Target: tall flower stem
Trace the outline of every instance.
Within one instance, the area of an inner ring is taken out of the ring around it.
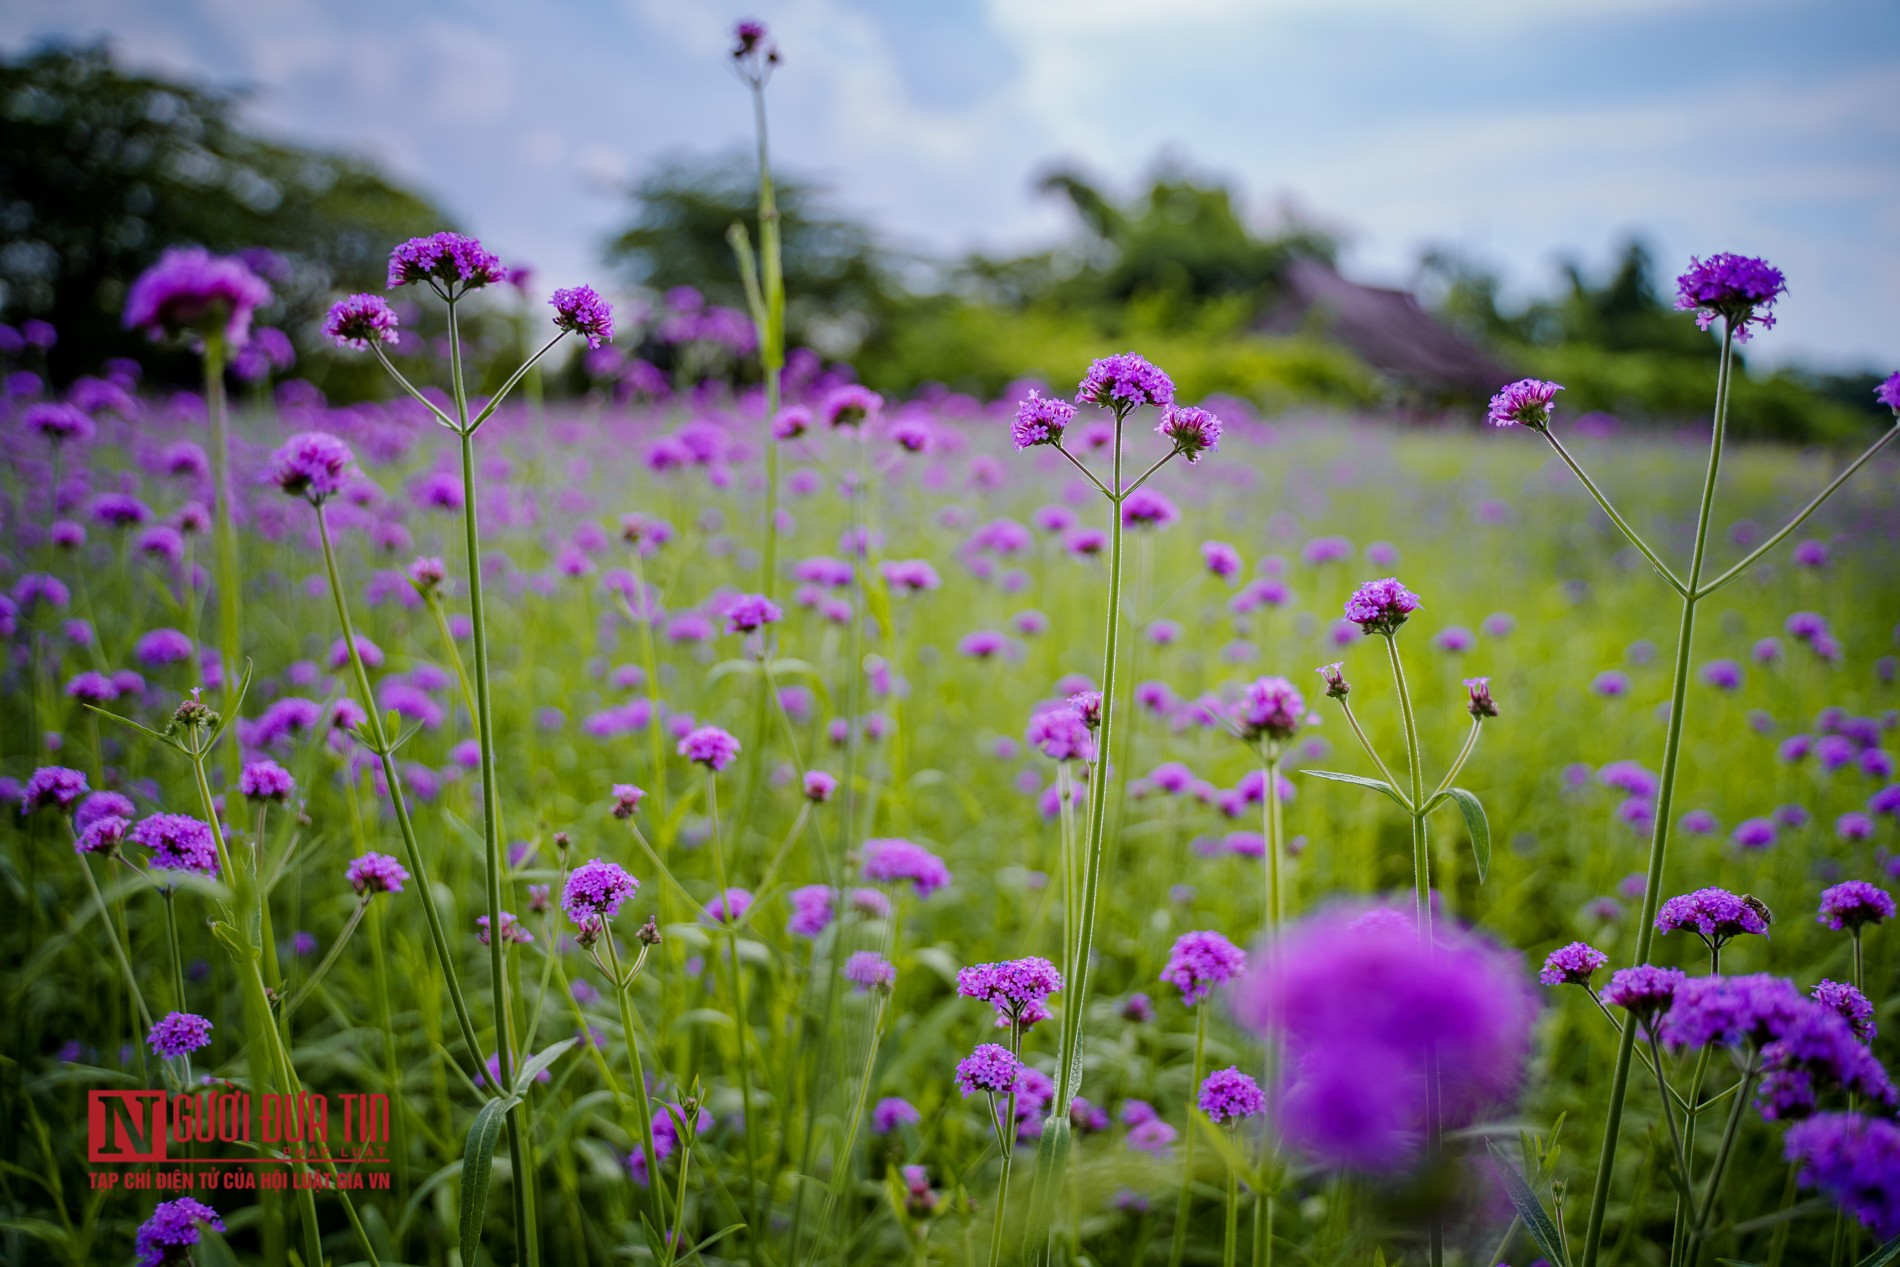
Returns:
[[[1005,1219],[1018,1127],[1016,1119],[1017,1093],[1012,1089],[1007,1098],[1002,1122],[998,1127],[999,1146],[1001,1151],[1000,1169],[988,1261],[989,1267],[999,1267],[1002,1261]]]
[[[737,916],[731,909],[722,835],[717,806],[716,775],[709,769],[707,773],[707,805],[712,824],[712,848],[721,909],[720,923],[727,942],[725,959],[728,975],[728,988],[732,998],[738,1055],[737,1079],[740,1087],[744,1122],[742,1133],[746,1160],[745,1179],[745,1197],[749,1233],[754,1245],[761,1245],[767,1231],[760,1217],[757,1188],[758,1174],[755,1138],[758,1128],[753,1105],[748,1013],[738,958]]]
[[[1185,1252],[1194,1176],[1195,1141],[1199,1132],[1194,1117],[1194,1099],[1200,1086],[1204,1070],[1208,1007],[1205,1000],[1195,1006],[1196,1028],[1192,1073],[1188,1097],[1187,1137],[1183,1147],[1183,1163],[1181,1187],[1177,1199],[1176,1213],[1168,1267],[1180,1267]]]
[[[664,1204],[664,1185],[660,1182],[658,1156],[643,1062],[639,1049],[638,1029],[635,1025],[631,997],[632,979],[623,972],[611,928],[601,934],[607,943],[610,963],[632,1078],[632,1092],[641,1143],[647,1163],[648,1189],[655,1229],[663,1238],[670,1235],[672,1221],[668,1219]]]
[[[1235,1267],[1237,1259],[1238,1229],[1238,1172],[1229,1164],[1227,1176],[1225,1219],[1223,1250],[1223,1267]]]
[[[1750,1103],[1750,1091],[1760,1067],[1758,1056],[1751,1051],[1738,1089],[1734,1097],[1689,1241],[1690,1262],[1695,1258],[1706,1236],[1709,1221],[1731,1156],[1741,1119]]]
[[[1056,1085],[1038,1154],[1024,1246],[1035,1257],[1045,1254],[1055,1204],[1066,1168],[1071,1141],[1070,1107],[1079,1085],[1082,1068],[1082,1029],[1088,994],[1089,960],[1094,941],[1104,845],[1108,796],[1102,784],[1112,763],[1119,634],[1121,622],[1124,531],[1122,511],[1126,409],[1116,409],[1111,484],[1104,490],[1110,505],[1109,585],[1106,603],[1101,707],[1096,775],[1090,784],[1088,832],[1084,849],[1075,977],[1070,1002],[1063,1008]]]
[[[190,1010],[185,989],[181,947],[178,932],[174,892],[170,887],[161,886],[160,891],[164,906],[173,989],[176,1010],[183,1012]]]
[[[1681,746],[1697,603],[1723,446],[1732,370],[1734,330],[1731,324],[1724,331],[1712,437],[1688,580],[1682,601],[1672,691],[1648,862],[1641,918],[1638,924],[1634,963],[1648,962],[1659,908]],[[1638,1026],[1626,1024],[1621,1035],[1606,1114],[1603,1139],[1580,1262],[1582,1267],[1597,1265]]]
[[[463,514],[474,663],[483,822],[485,888],[491,933],[489,941],[492,1005],[496,1035],[499,1089],[513,1086],[515,1052],[509,990],[501,932],[502,890],[499,789],[497,785],[489,659],[479,535],[473,440],[475,431],[470,422],[456,301],[447,303],[451,367],[464,492]],[[524,1096],[506,1112],[517,1235],[527,1267],[538,1267],[540,1259],[535,1210],[529,1099]]]
[[[218,591],[220,667],[227,713],[235,707],[241,650],[241,578],[234,517],[235,507],[230,471],[228,406],[223,382],[227,348],[222,333],[207,332],[204,345],[205,399],[212,432],[211,455],[213,483],[216,580]],[[241,769],[241,752],[235,743],[225,745],[223,764],[227,785],[235,788]]]

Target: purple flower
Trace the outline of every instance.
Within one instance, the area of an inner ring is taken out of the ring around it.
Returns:
[[[741,888],[729,887],[712,898],[705,908],[705,915],[715,924],[734,923],[743,918],[754,901],[751,891]]]
[[[639,886],[638,880],[618,864],[596,858],[574,869],[568,876],[562,895],[562,908],[572,921],[584,931],[594,928],[616,916],[623,903],[634,898]]]
[[[614,333],[612,306],[590,287],[583,285],[555,290],[549,302],[556,310],[554,323],[558,329],[584,336],[590,348],[598,348],[603,341],[611,341]]]
[[[803,793],[807,800],[814,804],[823,804],[830,800],[838,785],[837,779],[826,771],[810,770],[804,774],[802,782]]]
[[[532,943],[534,938],[531,932],[510,912],[504,910],[500,914],[499,926],[501,939],[504,945],[511,943],[522,944]],[[479,943],[485,946],[491,944],[490,917],[484,914],[477,917],[478,939]]]
[[[239,792],[247,798],[256,801],[273,800],[281,803],[289,799],[296,787],[292,775],[274,760],[261,759],[247,764],[242,769],[239,780]]]
[[[1812,1006],[1788,980],[1765,974],[1742,974],[1686,978],[1678,987],[1670,1010],[1661,1018],[1660,1033],[1664,1042],[1673,1047],[1733,1046],[1746,1042],[1763,1044],[1773,1040],[1801,1010]]]
[[[322,331],[341,347],[361,351],[368,350],[376,343],[397,343],[399,338],[397,316],[386,301],[379,295],[358,293],[339,301],[333,305],[323,323]]]
[[[148,1034],[147,1043],[159,1057],[169,1059],[185,1056],[209,1045],[212,1023],[203,1017],[189,1013],[174,1011],[154,1023]]]
[[[1617,698],[1627,694],[1630,686],[1630,680],[1627,674],[1616,670],[1608,670],[1598,674],[1591,682],[1591,691],[1606,698]]]
[[[451,232],[440,233],[411,239],[395,247],[388,259],[387,289],[394,288],[424,281],[444,297],[457,296],[473,289],[505,281],[506,273],[498,258],[474,238]]]
[[[40,402],[30,406],[24,411],[23,420],[28,430],[38,433],[56,447],[68,441],[83,443],[93,438],[96,428],[91,418],[82,410],[71,404],[56,402]]]
[[[1865,1043],[1871,1043],[1877,1033],[1872,1003],[1852,985],[1824,979],[1814,989],[1811,996],[1815,1001],[1841,1017],[1849,1026],[1856,1038]]]
[[[1247,966],[1246,955],[1223,935],[1213,931],[1193,931],[1180,935],[1172,945],[1168,963],[1159,975],[1159,979],[1180,988],[1184,1005],[1192,1007],[1204,1001],[1216,990],[1245,973]]]
[[[1486,1107],[1511,1095],[1520,1081],[1535,1007],[1517,957],[1474,935],[1441,924],[1435,947],[1424,949],[1411,919],[1391,912],[1377,919],[1349,909],[1312,917],[1289,931],[1237,993],[1234,1012],[1241,1023],[1284,1043],[1286,1078],[1279,1124],[1290,1144],[1330,1163],[1375,1172],[1407,1167],[1416,1157],[1424,1129],[1426,1053],[1435,1049],[1439,1062],[1442,1120],[1451,1129],[1471,1124]]]
[[[370,851],[352,860],[346,868],[345,877],[357,894],[366,896],[375,893],[400,893],[410,874],[394,857]]]
[[[1542,431],[1548,426],[1555,394],[1564,389],[1560,384],[1535,379],[1523,379],[1503,387],[1490,401],[1486,420],[1498,427],[1521,425]]]
[[[1289,681],[1281,677],[1262,677],[1244,686],[1235,714],[1242,736],[1250,744],[1264,738],[1282,744],[1296,733],[1304,717],[1305,707],[1301,695]]]
[[[896,972],[894,965],[880,953],[863,949],[849,956],[842,969],[842,975],[860,991],[876,989],[890,990],[894,987]]]
[[[748,633],[780,621],[783,617],[783,612],[777,605],[761,594],[744,594],[733,600],[726,610],[726,633]]]
[[[1011,430],[1012,441],[1019,452],[1038,445],[1060,445],[1065,428],[1074,420],[1076,408],[1062,399],[1041,396],[1037,390],[1031,389],[1028,396],[1019,404]]]
[[[1900,371],[1886,378],[1874,391],[1878,403],[1886,405],[1896,413],[1900,415]]]
[[[1204,453],[1217,450],[1222,430],[1221,420],[1209,411],[1195,407],[1181,407],[1169,405],[1164,411],[1155,431],[1173,442],[1175,450],[1191,464],[1197,462]]]
[[[185,1197],[158,1204],[150,1218],[138,1228],[135,1238],[136,1267],[173,1267],[191,1262],[191,1248],[200,1242],[203,1227],[222,1232],[226,1226],[215,1209],[193,1198]]]
[[[856,384],[848,384],[832,390],[820,403],[819,414],[829,428],[857,427],[877,418],[884,403],[880,395]]]
[[[1344,610],[1346,619],[1358,625],[1364,633],[1391,635],[1421,606],[1418,596],[1407,589],[1394,577],[1366,582],[1349,598]]]
[[[1753,325],[1771,329],[1776,322],[1771,310],[1779,296],[1787,291],[1784,275],[1763,260],[1724,252],[1711,256],[1705,261],[1692,256],[1690,268],[1677,278],[1676,309],[1695,312],[1698,326],[1706,330],[1718,316],[1728,321],[1738,341],[1747,342]]]
[[[1822,1189],[1880,1239],[1900,1235],[1900,1126],[1879,1118],[1843,1113],[1820,1114],[1789,1129],[1785,1142],[1785,1157],[1799,1166],[1798,1179],[1803,1186]]]
[[[1639,1020],[1647,1020],[1669,1009],[1677,991],[1688,978],[1679,970],[1645,964],[1616,971],[1602,993],[1603,1000],[1608,1004],[1624,1008]]]
[[[899,560],[886,562],[880,565],[880,572],[886,582],[896,589],[913,593],[938,589],[941,583],[938,574],[930,564],[923,560]]]
[[[677,749],[678,754],[717,773],[728,767],[740,751],[740,743],[729,733],[715,726],[703,726],[693,730],[680,740]]]
[[[1756,849],[1769,847],[1775,843],[1777,836],[1777,825],[1771,818],[1749,818],[1737,825],[1732,834],[1732,838],[1735,844],[1744,848]]]
[[[961,969],[957,977],[958,994],[991,1004],[1000,1020],[1013,1025],[1031,1024],[1048,1015],[1045,1004],[1048,996],[1064,989],[1063,977],[1051,962],[1038,956],[1007,961],[975,964]]]
[[[1609,960],[1606,955],[1583,942],[1573,942],[1553,952],[1548,956],[1540,973],[1540,981],[1547,986],[1574,985],[1588,986],[1593,972],[1605,966]]]
[[[1121,516],[1124,526],[1130,528],[1163,528],[1175,522],[1180,516],[1171,501],[1155,490],[1143,487],[1125,496],[1121,508]]]
[[[1741,686],[1743,679],[1742,667],[1736,661],[1729,659],[1722,659],[1711,662],[1704,667],[1701,674],[1702,681],[1706,684],[1724,691],[1733,691]]]
[[[830,925],[834,917],[832,903],[833,892],[828,885],[814,884],[792,890],[789,896],[793,912],[786,928],[790,935],[814,939]]]
[[[49,766],[36,769],[28,778],[21,796],[21,810],[29,814],[39,809],[53,807],[63,811],[68,810],[90,790],[86,775],[80,771],[63,767]]]
[[[1237,550],[1228,543],[1210,540],[1201,544],[1203,562],[1211,574],[1223,580],[1229,580],[1238,574],[1241,568],[1241,558]]]
[[[613,803],[611,812],[616,819],[625,819],[631,817],[640,802],[647,794],[635,785],[627,784],[613,784],[611,791]]]
[[[277,450],[272,459],[270,479],[283,492],[319,504],[342,490],[345,476],[353,462],[353,455],[347,444],[330,433],[312,431],[296,435]]]
[[[1462,680],[1468,695],[1467,710],[1473,718],[1479,720],[1498,717],[1499,713],[1490,691],[1489,678],[1479,677]]]
[[[1197,1102],[1202,1112],[1216,1124],[1233,1123],[1264,1112],[1267,1098],[1254,1079],[1232,1066],[1209,1074],[1200,1087]]]
[[[1143,405],[1163,407],[1173,404],[1174,385],[1167,375],[1138,354],[1124,352],[1093,361],[1079,385],[1075,400],[1076,405],[1096,405],[1123,413]]]
[[[1831,887],[1822,893],[1817,920],[1834,931],[1848,931],[1857,936],[1864,927],[1877,925],[1896,916],[1896,903],[1891,895],[1871,883],[1851,879]]]
[[[1746,934],[1766,935],[1768,928],[1765,910],[1757,900],[1717,888],[1710,887],[1670,898],[1661,905],[1655,925],[1659,932],[1692,931],[1715,951],[1734,937]]]
[[[97,854],[107,857],[114,856],[131,825],[129,818],[113,814],[104,814],[81,826],[76,822],[78,833],[75,840],[75,852],[82,855]]]
[[[890,1134],[901,1126],[917,1124],[922,1119],[919,1111],[906,1100],[896,1097],[886,1097],[879,1100],[873,1108],[871,1119],[873,1133],[881,1135]]]
[[[1093,762],[1096,750],[1093,734],[1081,715],[1072,707],[1065,706],[1036,714],[1031,719],[1026,732],[1026,741],[1052,760],[1060,761],[1077,760]]]
[[[1166,1157],[1178,1136],[1176,1129],[1158,1117],[1151,1117],[1131,1127],[1126,1138],[1126,1144],[1131,1149],[1159,1157]]]
[[[863,847],[863,876],[872,882],[885,884],[910,883],[919,898],[927,897],[950,882],[951,874],[941,859],[926,848],[901,838],[874,838],[866,841]]]
[[[155,870],[178,871],[214,876],[219,872],[218,852],[212,828],[201,820],[186,815],[159,813],[141,820],[128,834],[129,841],[151,851],[149,865]]]
[[[144,330],[153,340],[187,331],[219,334],[234,348],[248,343],[253,312],[273,301],[271,287],[238,258],[214,256],[202,248],[171,248],[135,280],[128,292],[123,318],[125,328]]]
[[[955,1081],[965,1097],[981,1092],[997,1095],[1008,1093],[1016,1088],[1023,1072],[1021,1062],[1006,1048],[997,1044],[988,1043],[979,1045],[956,1066]]]

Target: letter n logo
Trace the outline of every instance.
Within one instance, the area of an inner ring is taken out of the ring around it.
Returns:
[[[166,1098],[163,1090],[145,1091],[88,1091],[88,1161],[98,1163],[136,1163],[161,1162],[166,1159],[167,1127]]]

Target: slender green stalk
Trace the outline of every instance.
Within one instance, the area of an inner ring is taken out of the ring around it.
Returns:
[[[105,928],[139,1015],[144,1030],[150,1031],[153,1019],[137,980],[118,928],[114,924],[96,879],[92,873],[90,861],[82,855],[79,861],[100,918]],[[142,1033],[135,1038],[134,1048],[143,1050]]]
[[[185,987],[182,956],[176,916],[174,891],[170,887],[160,886],[164,906],[175,1007],[177,1011],[186,1012],[190,1010]]]
[[[1190,1106],[1184,1147],[1181,1187],[1177,1197],[1176,1213],[1168,1267],[1180,1267],[1185,1251],[1194,1178],[1194,1156],[1199,1124],[1193,1120],[1197,1110]],[[1208,1008],[1204,1001],[1196,1006],[1196,1029],[1191,1081],[1187,1100],[1192,1107],[1203,1077]]]
[[[652,1114],[631,1000],[632,978],[623,973],[614,937],[610,928],[601,935],[607,944],[615,994],[619,1008],[632,1079],[632,1097],[647,1165],[648,1189],[655,1230],[663,1236],[667,1235],[671,1224],[664,1206],[664,1187],[659,1178],[659,1159],[653,1127]]]
[[[489,941],[492,1009],[494,1014],[499,1088],[513,1086],[515,1055],[508,981],[501,928],[503,878],[500,839],[500,802],[495,754],[490,666],[484,601],[473,443],[474,425],[469,418],[457,306],[452,297],[447,305],[451,367],[464,493],[463,515],[475,678],[483,828],[485,890],[491,933]],[[539,1240],[535,1209],[529,1097],[524,1096],[506,1112],[517,1235],[527,1267],[540,1267]]]
[[[999,1267],[1003,1259],[1003,1245],[1006,1210],[1018,1129],[1016,1118],[1017,1094],[1012,1089],[1007,1098],[1003,1120],[998,1129],[999,1146],[1001,1152],[1000,1169],[988,1261],[989,1267]]]
[[[1712,1213],[1732,1152],[1742,1118],[1750,1103],[1749,1091],[1759,1070],[1759,1061],[1755,1053],[1751,1051],[1743,1074],[1739,1092],[1734,1099],[1708,1180],[1689,1244],[1691,1262],[1705,1238]]]
[[[1697,604],[1724,439],[1732,367],[1734,330],[1725,327],[1710,450],[1689,576],[1682,602],[1671,698],[1646,877],[1642,913],[1638,922],[1634,961],[1639,965],[1648,961],[1660,901],[1683,730]],[[1581,1267],[1596,1267],[1600,1250],[1637,1026],[1624,1026],[1613,1073],[1602,1144],[1582,1250]]]
[[[391,1002],[384,938],[382,907],[378,907],[369,915],[371,959],[377,1017],[383,1040],[383,1072],[391,1113],[391,1152],[394,1163],[396,1209],[407,1206],[409,1194],[408,1112],[402,1082]],[[404,1238],[399,1230],[392,1232],[396,1257],[403,1258]]]
[[[716,773],[707,769],[707,804],[712,823],[712,849],[722,917],[719,922],[726,926],[728,987],[733,1002],[738,1058],[737,1078],[740,1087],[744,1119],[743,1140],[746,1158],[745,1193],[750,1235],[754,1244],[759,1246],[767,1231],[759,1213],[757,1152],[755,1138],[759,1128],[753,1105],[748,1013],[742,975],[738,962],[736,916],[731,910],[716,792]]]
[[[1227,1176],[1225,1220],[1223,1251],[1223,1267],[1235,1267],[1237,1259],[1238,1233],[1238,1173],[1230,1164]]]
[[[368,895],[364,897],[352,912],[344,927],[324,957],[299,988],[284,1004],[280,1013],[282,1023],[287,1024],[290,1018],[319,984],[340,956],[363,919],[368,906]]]
[[[1613,506],[1555,436],[1547,429],[1541,429],[1545,438],[1563,461],[1578,478],[1600,507],[1624,535],[1645,557],[1663,580],[1681,597],[1687,598],[1690,590],[1683,583]]]

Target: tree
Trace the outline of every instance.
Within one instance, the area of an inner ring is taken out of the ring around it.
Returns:
[[[11,320],[32,316],[50,321],[62,336],[49,361],[56,381],[93,368],[107,356],[134,354],[147,345],[119,326],[124,293],[131,280],[169,246],[195,243],[225,254],[259,246],[274,251],[284,265],[272,279],[287,310],[295,314],[320,303],[336,288],[380,288],[389,246],[405,238],[448,226],[444,214],[424,197],[394,184],[370,163],[255,136],[237,123],[238,95],[121,70],[105,44],[84,47],[48,46],[0,64],[0,307]]]

